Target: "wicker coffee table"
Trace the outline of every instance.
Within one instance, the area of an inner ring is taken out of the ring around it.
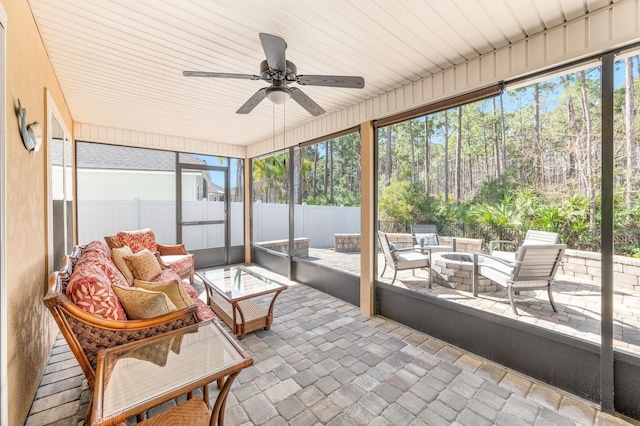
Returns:
[[[249,270],[243,266],[236,266],[196,273],[204,282],[207,292],[208,302],[213,311],[229,326],[234,334],[240,339],[248,333],[262,328],[269,329],[273,319],[273,310],[276,298],[287,286]],[[268,294],[274,294],[267,310],[250,300]]]

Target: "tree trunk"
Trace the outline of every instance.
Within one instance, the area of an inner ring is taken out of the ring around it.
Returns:
[[[391,139],[392,133],[392,125],[388,125],[387,128],[386,149],[385,154],[385,186],[389,186],[390,184],[392,169],[391,165],[392,165]]]
[[[312,179],[312,196],[314,199],[317,195],[317,170],[318,156],[318,152],[319,144],[314,145],[314,165]]]
[[[626,86],[625,99],[625,137],[627,158],[626,159],[627,171],[625,179],[626,187],[626,209],[629,214],[627,220],[629,228],[635,228],[635,221],[631,212],[633,207],[636,164],[635,145],[634,119],[635,115],[634,100],[633,57],[625,58],[625,82]]]
[[[457,126],[458,124],[457,135],[456,149],[455,172],[455,181],[456,201],[459,202],[461,201],[461,180],[462,158],[462,113],[462,106],[459,106],[458,109]]]
[[[504,111],[503,94],[501,94],[500,97],[501,122],[501,129],[502,151],[502,171],[505,172],[507,168],[506,142],[506,127]]]
[[[329,151],[329,141],[325,141],[325,157],[324,166],[323,187],[323,193],[325,197],[328,195],[328,173]]]
[[[425,176],[425,193],[427,197],[430,195],[430,140],[429,123],[428,125],[429,120],[428,115],[425,119],[425,164],[424,168]]]
[[[303,188],[302,181],[303,155],[302,157],[303,149],[299,148],[294,150],[294,180],[293,184],[294,198],[294,204],[301,204],[303,195],[302,186]]]
[[[415,184],[417,181],[417,173],[415,165],[415,145],[414,140],[413,129],[412,124],[413,120],[409,120],[410,141],[411,145],[411,182]]]
[[[448,202],[449,196],[449,169],[448,146],[449,127],[448,118],[448,110],[445,110],[444,115],[445,119],[444,126],[444,171],[444,185],[445,199],[445,203]]]
[[[483,135],[484,157],[485,171],[485,175],[488,179],[489,175],[489,163],[488,144],[486,131],[485,120],[485,116],[484,112],[481,112],[481,119]]]
[[[589,107],[588,96],[586,86],[585,71],[583,70],[579,72],[579,77],[581,85],[584,122],[585,136],[586,162],[586,177],[588,188],[588,193],[590,201],[590,230],[595,231],[596,207],[596,195],[593,168],[593,161],[591,133],[591,117]]]
[[[493,116],[493,125],[494,147],[494,159],[496,170],[496,178],[499,178],[501,175],[500,152],[499,144],[498,127],[497,129],[498,122],[497,117],[496,98],[494,97],[492,98]]]
[[[573,140],[569,139],[569,162],[568,167],[569,169],[567,173],[569,180],[575,176],[576,172],[578,157],[579,137],[579,130],[576,121],[575,112],[575,108],[573,102],[573,98],[570,94],[567,101],[567,121],[569,125],[569,128],[573,130],[575,137]]]
[[[329,175],[330,183],[330,192],[329,199],[331,204],[335,203],[334,202],[334,169],[333,148],[333,143],[331,140],[329,143],[329,153],[330,171]]]
[[[545,178],[543,153],[540,128],[540,86],[538,82],[534,86],[534,121],[533,125],[535,149],[533,156],[535,175],[535,181],[540,182],[544,184]]]

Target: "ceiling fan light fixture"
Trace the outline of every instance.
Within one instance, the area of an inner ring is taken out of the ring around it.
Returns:
[[[266,95],[269,100],[276,105],[280,105],[285,103],[289,98],[290,100],[291,95],[288,89],[283,87],[273,87],[267,91]]]

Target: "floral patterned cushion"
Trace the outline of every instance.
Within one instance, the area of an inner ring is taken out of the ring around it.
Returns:
[[[127,286],[129,285],[126,279],[120,271],[109,258],[105,258],[102,252],[94,251],[87,252],[85,251],[77,263],[75,268],[82,268],[84,264],[91,263],[101,269],[108,279],[111,285],[123,285]]]
[[[155,255],[147,249],[144,249],[130,256],[124,256],[127,265],[133,274],[134,278],[146,281],[151,281],[161,274],[162,270]]]
[[[190,270],[193,265],[193,256],[189,255],[179,256],[171,255],[173,256],[161,256],[162,260],[169,264],[174,271],[178,274],[186,270]]]
[[[158,250],[154,233],[149,227],[141,230],[131,231],[120,231],[117,235],[117,239],[121,246],[129,246],[134,254],[146,248],[153,253],[154,253]]]
[[[217,319],[217,316],[215,314],[207,304],[198,298],[194,300],[194,302],[198,309],[197,308],[198,315],[202,321],[205,321],[211,319]]]
[[[96,253],[102,257],[106,259],[110,259],[110,251],[107,245],[103,241],[95,240],[87,244],[87,245],[83,253]]]
[[[66,288],[67,297],[79,307],[87,312],[101,317],[106,319],[117,320],[125,320],[127,319],[124,309],[112,289],[110,281],[106,274],[98,266],[91,262],[85,262],[83,266],[76,265],[75,269]]]

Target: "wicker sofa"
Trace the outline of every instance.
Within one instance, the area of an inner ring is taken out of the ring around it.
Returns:
[[[111,251],[103,241],[94,241],[85,246],[76,246],[72,254],[65,256],[61,269],[52,273],[49,279],[49,289],[44,301],[52,314],[88,380],[91,387],[94,383],[97,357],[99,350],[138,340],[190,325],[216,317],[209,307],[199,298],[196,289],[186,281],[182,279],[171,269],[162,269],[160,274],[151,281],[161,284],[177,280],[180,288],[189,296],[183,307],[158,316],[141,319],[129,319],[115,292],[114,286],[118,289],[130,287],[127,280],[115,264],[111,256]]]

